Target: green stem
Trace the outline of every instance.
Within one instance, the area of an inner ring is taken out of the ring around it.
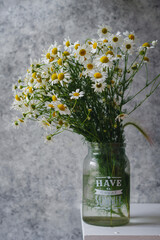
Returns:
[[[140,106],[142,105],[142,103],[146,101],[149,97],[157,88],[160,84],[159,82],[156,87],[149,93],[151,94],[146,95],[146,97],[137,105],[132,109],[134,110],[132,110],[127,114],[129,115],[133,112]]]
[[[160,74],[158,75],[151,81],[146,85],[139,91],[127,101],[126,101],[124,105],[133,99],[144,90],[154,82],[153,86],[151,87],[153,87],[156,81],[160,76]],[[149,97],[151,95],[150,93]],[[151,89],[152,91],[152,88]]]

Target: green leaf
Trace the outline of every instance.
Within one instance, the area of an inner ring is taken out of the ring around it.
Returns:
[[[153,142],[149,135],[145,132],[143,128],[136,123],[134,122],[127,122],[123,125],[123,129],[124,128],[129,125],[131,125],[138,129],[143,135],[150,144],[151,145],[153,145]]]

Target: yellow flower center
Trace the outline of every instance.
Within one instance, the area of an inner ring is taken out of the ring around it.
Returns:
[[[62,104],[58,104],[57,106],[61,111],[65,111],[65,106]]]
[[[118,54],[117,57],[119,58],[123,57],[122,56]]]
[[[100,58],[100,60],[102,63],[106,63],[110,61],[109,60],[108,57],[104,56]]]
[[[61,120],[60,119],[58,123],[61,127],[63,125],[63,121]]]
[[[52,116],[55,117],[56,116],[56,112],[53,112]]]
[[[50,53],[47,53],[46,56],[47,59],[50,59]]]
[[[101,83],[97,83],[96,86],[97,88],[101,88],[102,86],[102,84]]]
[[[57,74],[55,73],[53,73],[51,77],[52,81],[53,80],[57,79]]]
[[[36,78],[36,73],[35,71],[32,75],[33,78]]]
[[[112,46],[108,46],[108,49],[113,49],[113,47]]]
[[[88,65],[87,63],[87,68],[90,70],[94,69],[93,68],[93,64],[89,63]]]
[[[144,61],[145,61],[149,62],[149,58],[148,57],[144,57]]]
[[[57,99],[57,98],[54,94],[52,97],[53,102],[54,101],[58,100]]]
[[[30,81],[30,83],[33,83],[34,81],[33,77]]]
[[[25,120],[19,119],[18,119],[22,124],[24,121]]]
[[[33,93],[33,88],[31,87],[29,87],[29,93]]]
[[[113,51],[109,50],[106,52],[106,55],[112,55],[113,56],[114,55]]]
[[[108,32],[107,28],[102,28],[102,33],[105,34]]]
[[[40,77],[36,79],[37,81],[37,82],[41,83],[42,82],[41,77]]]
[[[57,48],[53,48],[52,50],[52,54],[57,54]]]
[[[80,45],[81,44],[76,44],[74,48],[77,50]]]
[[[62,59],[61,58],[57,61],[58,65],[62,65]]]
[[[96,41],[93,45],[93,48],[96,49],[97,47],[97,43]]]
[[[108,41],[109,40],[105,39],[104,38],[103,43],[107,43]]]
[[[64,44],[68,47],[70,46],[70,42],[68,41]]]
[[[68,56],[71,54],[67,51],[65,51],[64,50],[63,55]]]
[[[59,73],[58,76],[58,80],[60,81],[64,79],[64,73]]]
[[[80,93],[76,92],[72,94],[75,96],[79,96],[79,94]]]
[[[16,94],[15,99],[18,101],[20,101],[20,97],[17,95]]]
[[[53,136],[50,135],[46,136],[46,139],[49,141],[53,140],[52,139],[52,137]]]
[[[126,49],[131,49],[131,44],[126,44]]]
[[[81,56],[85,56],[86,54],[86,50],[85,49],[81,49],[79,52],[80,57]]]
[[[54,57],[51,57],[49,60],[49,62],[52,62],[54,59]]]
[[[94,77],[97,78],[102,78],[102,74],[98,72],[94,74]]]
[[[46,121],[43,120],[42,122],[44,126],[50,126],[50,124]]]
[[[113,42],[118,42],[119,38],[118,40],[118,37],[113,37],[112,41],[113,39]]]
[[[150,47],[150,44],[147,42],[142,45],[144,47]]]
[[[48,107],[53,108],[55,107],[51,104],[48,104]]]
[[[134,38],[136,37],[132,34],[129,34],[128,38],[132,40],[136,39]]]

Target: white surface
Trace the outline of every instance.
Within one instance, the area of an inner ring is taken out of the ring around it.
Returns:
[[[116,227],[102,227],[90,225],[82,221],[82,225],[83,237],[84,240],[91,239],[95,240],[104,239],[125,239],[149,239],[147,240],[156,239],[160,239],[160,204],[131,204],[131,214],[130,223],[124,226]],[[123,236],[127,236],[125,238],[121,237]],[[142,236],[146,236],[147,237],[142,237]],[[126,238],[129,237],[130,235],[130,238]]]

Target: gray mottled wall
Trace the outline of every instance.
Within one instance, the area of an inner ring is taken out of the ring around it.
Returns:
[[[141,41],[160,39],[160,0],[117,0],[94,0],[90,1],[82,0],[22,0],[0,0],[0,99],[0,148],[1,152],[0,157],[0,239],[11,240],[78,240],[82,239],[81,230],[79,206],[81,199],[82,162],[87,152],[87,147],[83,143],[80,136],[69,133],[65,133],[57,137],[52,144],[46,145],[43,140],[43,131],[36,124],[32,123],[17,131],[11,127],[11,121],[16,112],[9,110],[13,99],[11,89],[17,78],[25,73],[30,59],[39,58],[42,50],[47,47],[55,40],[62,43],[64,37],[70,36],[73,41],[79,39],[84,41],[88,37],[95,37],[98,24],[107,23],[116,31],[135,30]],[[160,169],[160,129],[159,125],[160,113],[160,94],[158,88],[157,92],[132,116],[147,130],[156,144],[151,148],[141,135],[131,127],[126,129],[126,135],[128,142],[127,151],[131,164],[131,202],[160,202],[160,179],[159,175]],[[151,77],[158,73],[160,64],[159,46],[154,52],[149,67]],[[137,79],[137,87],[141,87],[145,80],[145,76],[142,72]]]

